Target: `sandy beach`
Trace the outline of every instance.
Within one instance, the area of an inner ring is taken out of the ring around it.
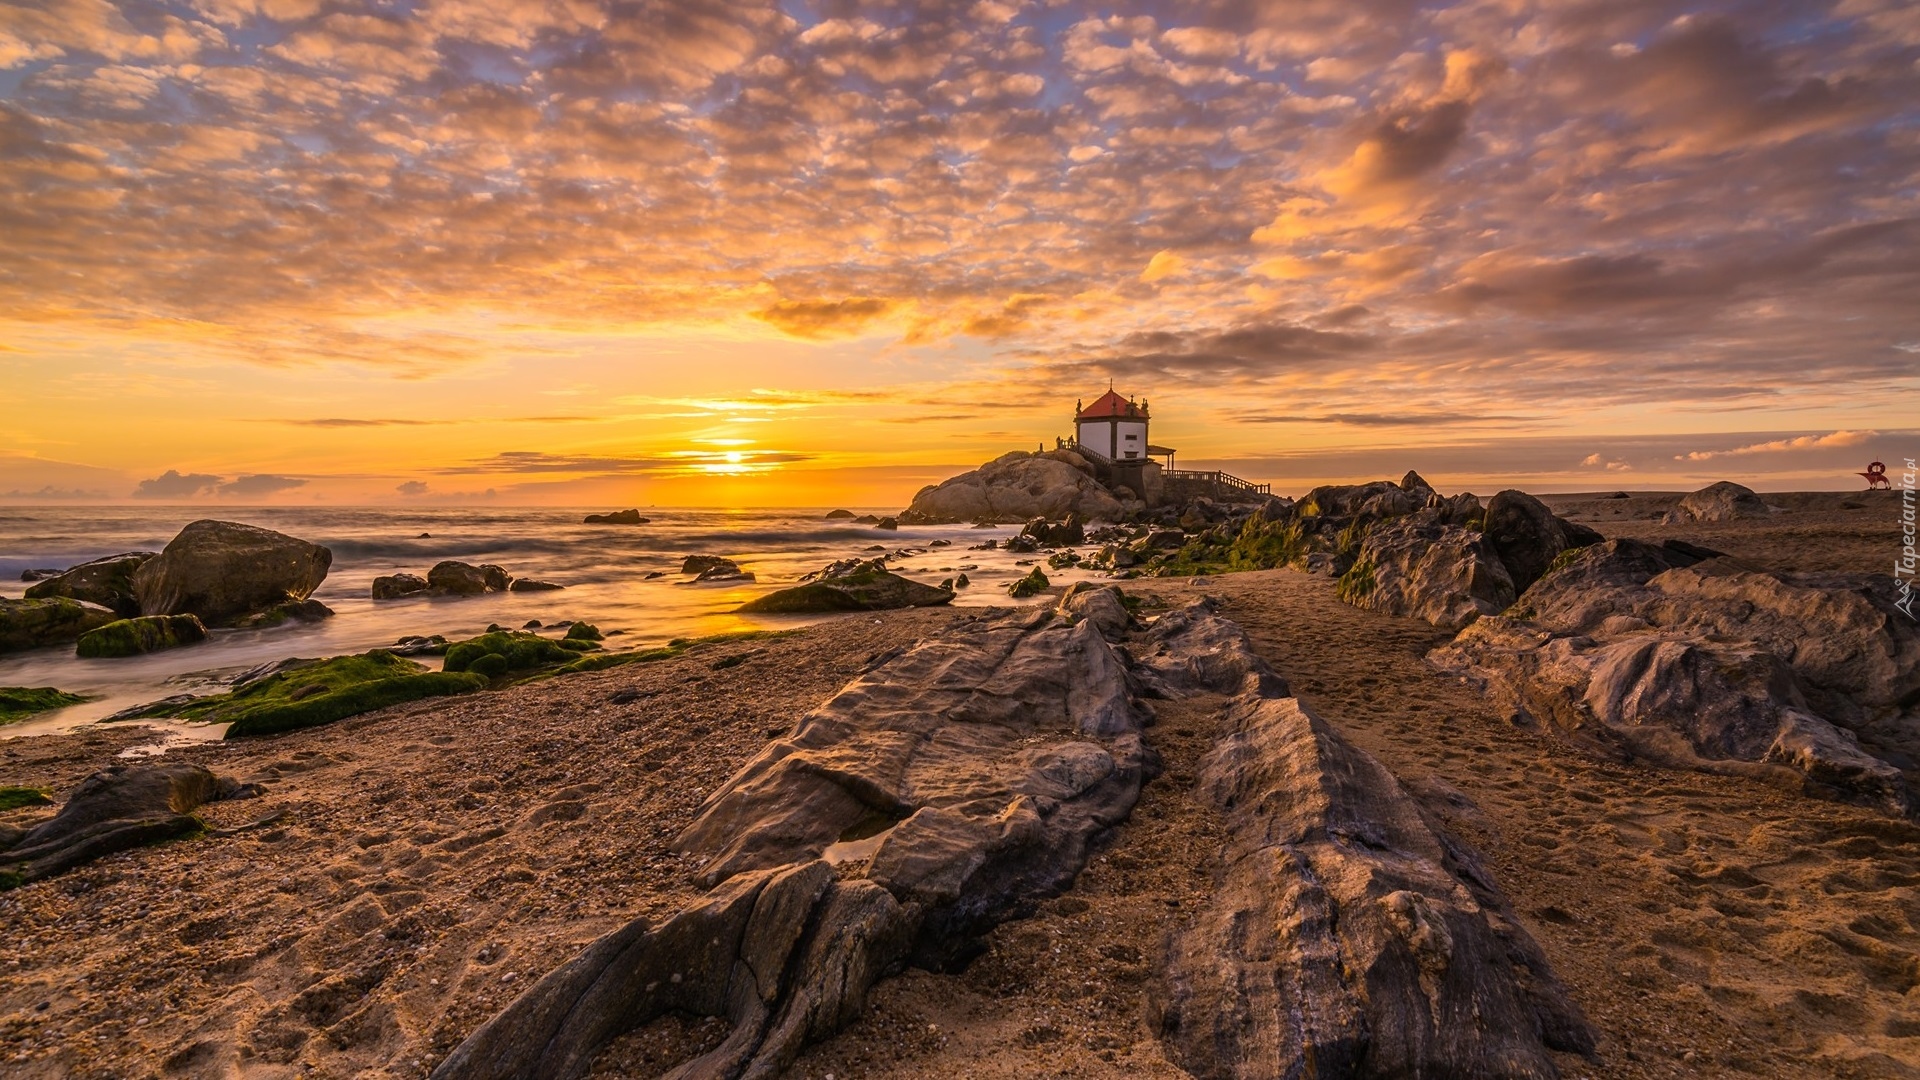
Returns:
[[[9,1077],[421,1077],[488,1017],[591,940],[638,916],[666,917],[704,891],[670,843],[711,793],[764,745],[884,654],[981,613],[935,608],[850,616],[778,636],[702,644],[669,659],[393,709],[286,736],[182,747],[169,755],[265,787],[261,797],[206,805],[207,835],[122,853],[0,898],[0,1062]],[[1567,1077],[1909,1077],[1920,1067],[1920,826],[1859,807],[1815,800],[1754,780],[1609,761],[1542,728],[1517,727],[1424,659],[1450,632],[1341,604],[1330,578],[1277,569],[1200,578],[1126,581],[1147,617],[1201,596],[1216,597],[1306,706],[1388,767],[1429,812],[1478,851],[1599,1035],[1597,1057],[1558,1055]],[[911,969],[875,987],[863,1018],[800,1056],[790,1077],[1180,1077],[1148,1024],[1161,943],[1209,898],[1221,825],[1194,792],[1198,758],[1213,743],[1218,697],[1160,701],[1148,738],[1165,767],[1071,890],[987,934],[984,953],[956,974]],[[1785,511],[1766,521],[1665,526],[1653,520],[1679,496],[1546,496],[1556,511],[1612,537],[1687,539],[1776,571],[1885,573],[1898,544],[1897,502],[1883,494],[1766,495]],[[68,789],[147,735],[135,729],[102,728],[0,743],[0,782]],[[594,1077],[651,1077],[725,1037],[723,1022],[667,1018],[619,1040],[597,1060]],[[0,815],[16,825],[46,813],[32,807]]]

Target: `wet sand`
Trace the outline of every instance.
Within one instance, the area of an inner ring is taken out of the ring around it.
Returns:
[[[0,897],[0,1064],[9,1076],[418,1076],[525,984],[633,915],[666,915],[695,894],[688,867],[666,847],[712,787],[881,652],[968,616],[934,609],[854,617],[781,638],[703,646],[673,660],[540,683],[477,698],[408,706],[306,733],[176,752],[269,790],[263,798],[208,806],[208,823],[226,829],[285,812],[257,829],[130,852]],[[1810,799],[1750,780],[1611,763],[1544,730],[1515,727],[1422,659],[1449,636],[1421,622],[1355,610],[1335,600],[1330,579],[1270,570],[1188,581],[1142,580],[1125,586],[1161,605],[1216,595],[1306,704],[1371,753],[1480,853],[1600,1034],[1600,1060],[1560,1059],[1568,1077],[1909,1077],[1920,1073],[1920,828],[1857,808]],[[1159,702],[1151,735],[1167,767],[1074,889],[988,935],[985,952],[961,973],[908,972],[876,987],[863,1020],[800,1057],[792,1077],[1177,1077],[1146,1024],[1160,940],[1208,897],[1219,826],[1192,795],[1198,758],[1212,740],[1214,701]],[[1676,536],[1779,569],[1826,572],[1890,566],[1899,520],[1867,496],[1767,496],[1790,510],[1762,523],[1659,526],[1648,517],[1674,496],[1549,501],[1610,535]],[[0,783],[46,783],[64,790],[145,733],[109,731],[0,743]],[[598,1077],[648,1076],[723,1033],[715,1023],[668,1021],[616,1043],[595,1069]]]

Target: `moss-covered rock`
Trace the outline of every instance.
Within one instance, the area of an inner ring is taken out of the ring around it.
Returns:
[[[574,622],[568,629],[564,636],[566,640],[577,641],[597,642],[603,639],[603,635],[596,626],[583,622]]]
[[[207,630],[195,615],[150,616],[117,621],[83,634],[76,643],[76,655],[86,658],[113,658],[134,656],[199,643],[207,638]]]
[[[425,666],[377,649],[364,654],[279,664],[270,673],[244,682],[232,692],[199,698],[186,703],[162,702],[141,713],[123,715],[124,720],[144,716],[163,716],[230,724],[225,737],[231,739],[317,726],[404,702],[464,693],[486,688],[488,679],[474,674],[426,671]]]
[[[118,614],[104,606],[64,597],[47,597],[31,599],[0,598],[0,652],[69,643],[77,640],[82,634],[117,620]]]
[[[1009,584],[1008,591],[1013,598],[1026,598],[1037,594],[1050,586],[1049,579],[1038,567],[1034,567],[1026,576]]]
[[[493,679],[512,672],[528,671],[567,664],[579,658],[579,653],[596,648],[592,642],[580,639],[556,641],[530,633],[501,631],[449,645],[445,654],[444,669],[449,672],[471,672]]]
[[[0,725],[12,723],[42,712],[82,703],[90,699],[83,696],[64,692],[51,687],[0,687]]]
[[[272,530],[231,522],[203,520],[186,525],[158,556],[143,563],[130,579],[143,615],[195,614],[209,627],[231,626],[252,615],[305,599],[326,579],[332,556],[330,550]]]

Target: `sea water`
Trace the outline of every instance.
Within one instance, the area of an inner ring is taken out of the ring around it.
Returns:
[[[230,508],[142,507],[0,508],[0,596],[19,598],[28,586],[22,571],[56,569],[126,551],[159,551],[187,522],[211,516],[273,529],[331,549],[331,572],[313,596],[335,611],[334,618],[262,629],[216,630],[205,643],[133,658],[79,659],[71,645],[0,654],[0,686],[53,686],[91,700],[0,728],[0,739],[74,730],[131,706],[175,694],[219,692],[238,673],[281,658],[340,656],[394,644],[405,636],[441,634],[453,641],[477,635],[493,624],[510,629],[575,620],[597,625],[611,650],[655,646],[676,638],[793,626],[846,616],[755,616],[734,613],[745,601],[786,586],[838,559],[891,554],[890,569],[930,585],[955,576],[964,565],[972,585],[957,594],[956,605],[1014,604],[1004,588],[1040,557],[968,548],[1017,534],[1018,527],[902,526],[897,532],[825,517],[825,508],[744,510],[644,509],[650,523],[637,526],[584,525],[589,508]],[[373,578],[404,571],[421,575],[441,560],[499,564],[513,575],[561,583],[563,591],[371,600]],[[680,564],[694,554],[726,556],[757,577],[753,583],[691,584]],[[171,739],[217,737],[221,729],[155,721]],[[1057,585],[1093,576],[1077,569],[1045,571]]]

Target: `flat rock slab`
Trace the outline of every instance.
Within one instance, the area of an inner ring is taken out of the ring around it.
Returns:
[[[204,803],[235,796],[246,789],[198,765],[170,764],[147,766],[115,766],[84,779],[55,816],[34,827],[0,851],[0,875],[12,875],[13,884],[23,884],[49,877],[93,859],[142,845],[195,832],[202,826],[190,812]]]

